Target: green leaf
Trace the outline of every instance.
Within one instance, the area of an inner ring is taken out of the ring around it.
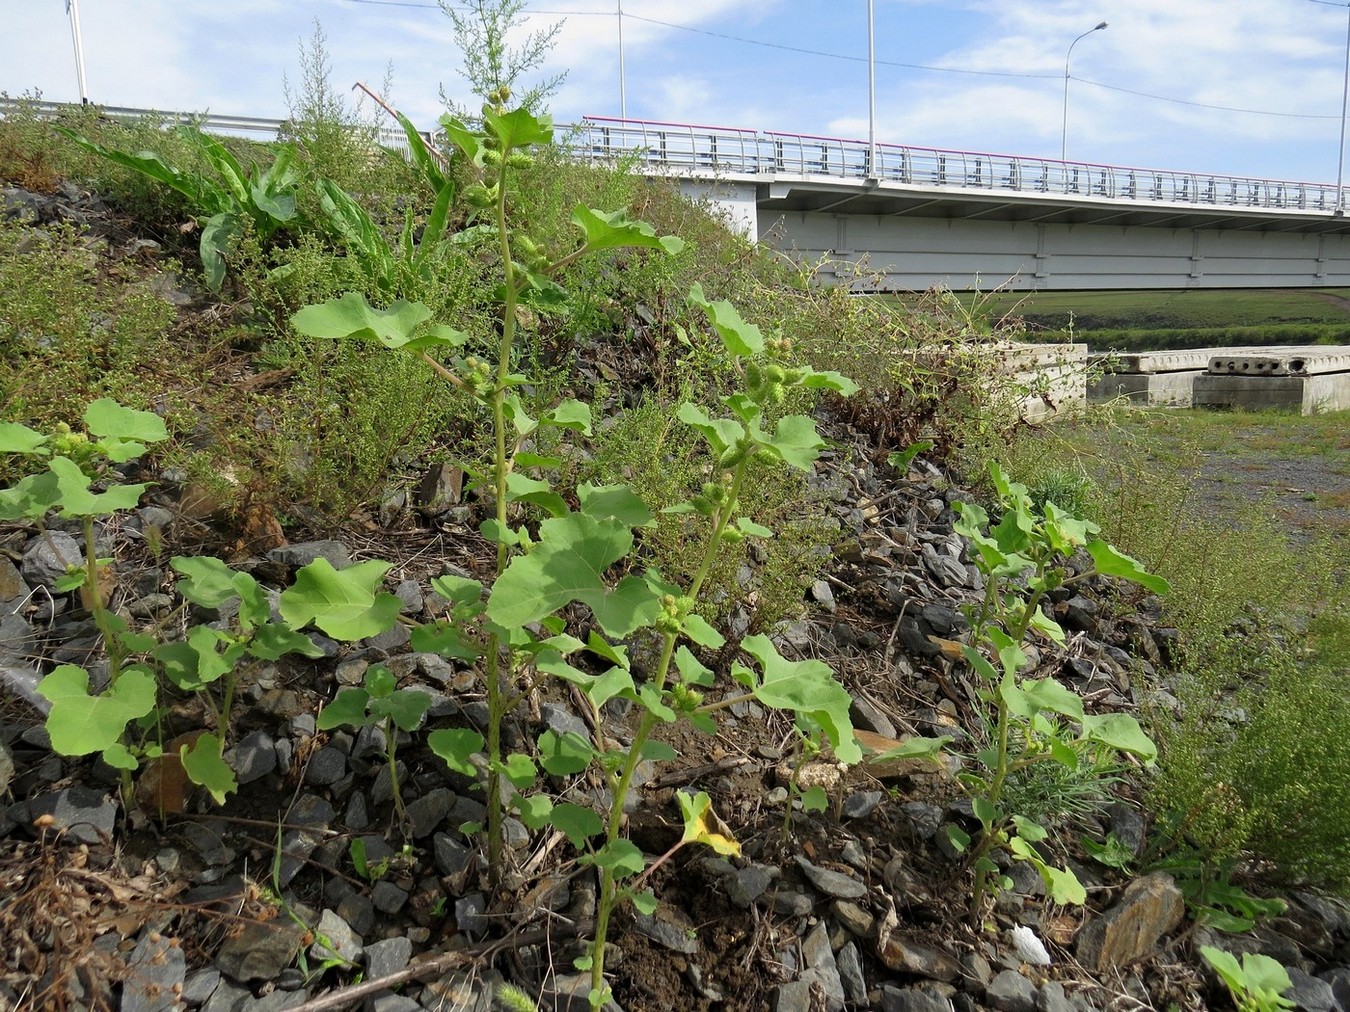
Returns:
[[[622,637],[653,621],[659,611],[659,600],[639,577],[627,576],[611,591],[601,577],[606,568],[630,553],[633,543],[630,528],[614,520],[599,520],[584,514],[572,514],[544,521],[539,527],[539,542],[528,555],[517,556],[495,584],[486,612],[493,621],[505,627],[520,627],[541,619],[575,600],[588,606],[607,635]]]
[[[603,638],[595,629],[589,631],[585,648],[597,656],[624,670],[628,670],[630,666],[627,647],[622,645],[616,646]]]
[[[480,531],[485,538],[490,541],[512,547],[520,545],[521,541],[520,535],[508,526],[501,524],[494,518],[489,518],[480,524]]]
[[[91,434],[101,437],[107,437],[144,442],[160,442],[169,438],[163,419],[154,413],[124,407],[111,398],[100,398],[90,403],[84,414],[85,426]]]
[[[411,121],[401,113],[395,113],[396,117],[406,136],[412,162],[421,174],[422,180],[433,192],[440,193],[449,184],[454,185],[445,178],[440,163],[428,147],[424,138]]]
[[[1083,737],[1135,755],[1151,764],[1157,757],[1157,747],[1142,729],[1134,717],[1120,712],[1101,715],[1085,715],[1082,720]]]
[[[238,215],[230,210],[213,215],[207,219],[202,228],[199,243],[199,254],[203,264],[205,284],[211,292],[218,293],[222,288],[227,268],[226,256],[234,239],[240,234],[242,227]]]
[[[604,823],[598,814],[587,808],[571,803],[561,803],[553,807],[549,820],[554,827],[565,834],[575,849],[581,850],[589,838],[601,835],[604,831]]]
[[[139,759],[120,741],[106,747],[101,754],[102,762],[115,769],[133,771],[139,768]]]
[[[1083,701],[1077,694],[1052,678],[1024,681],[1021,687],[1025,695],[1038,710],[1044,710],[1065,715],[1074,719],[1080,719],[1083,715]]]
[[[741,517],[736,520],[736,527],[743,533],[747,535],[759,537],[770,538],[774,536],[772,529],[757,523],[745,517]]]
[[[976,796],[971,798],[972,811],[974,815],[988,831],[999,818],[999,812],[992,802],[985,796]]]
[[[427,744],[434,754],[441,758],[451,770],[467,776],[476,776],[477,770],[470,758],[482,750],[486,744],[482,735],[472,729],[439,729],[427,735]]]
[[[523,824],[532,831],[536,831],[549,824],[553,806],[551,799],[544,795],[538,794],[531,795],[518,795],[511,801],[519,813]]]
[[[1282,1007],[1293,1007],[1295,1002],[1278,996],[1293,986],[1286,969],[1275,959],[1260,953],[1243,953],[1243,974],[1251,990],[1273,998]]]
[[[1038,863],[1038,869],[1046,886],[1047,892],[1053,902],[1065,905],[1083,905],[1087,899],[1086,889],[1071,869],[1055,867],[1045,863]]]
[[[186,745],[180,747],[180,758],[182,766],[191,781],[206,788],[218,805],[224,805],[228,794],[237,791],[238,785],[234,771],[222,759],[222,740],[217,734],[201,734],[190,748]]]
[[[779,420],[772,437],[763,445],[765,449],[791,467],[804,471],[809,470],[827,444],[820,438],[813,419],[803,415],[787,415]]]
[[[665,703],[661,689],[653,682],[648,681],[637,690],[638,699],[645,708],[654,716],[666,723],[673,723],[677,718],[677,714]]]
[[[932,441],[921,441],[910,444],[902,451],[890,453],[887,458],[887,463],[903,476],[907,473],[909,466],[919,455],[932,449],[934,445]]]
[[[630,528],[647,527],[653,522],[654,516],[645,503],[626,485],[597,486],[584,483],[576,489],[582,512],[598,519],[613,519]]]
[[[692,612],[685,617],[682,627],[683,632],[694,642],[701,646],[717,649],[724,645],[725,639],[719,632],[700,616]]]
[[[584,233],[586,249],[590,251],[622,247],[643,247],[663,250],[672,254],[680,252],[684,246],[683,241],[675,236],[657,237],[652,226],[644,222],[629,219],[625,210],[606,212],[579,204],[573,210],[571,221]]]
[[[862,761],[862,752],[854,738],[849,713],[852,697],[836,679],[828,666],[818,660],[790,661],[781,656],[768,637],[758,634],[744,638],[741,646],[761,663],[763,677],[753,690],[755,697],[767,706],[804,713],[824,729],[839,761],[851,765]]]
[[[150,713],[156,704],[156,683],[152,674],[139,667],[124,670],[115,684],[100,695],[89,695],[89,675],[83,668],[67,664],[57,667],[39,682],[36,691],[52,704],[46,722],[52,749],[60,755],[77,756],[100,752],[119,741],[128,723]]]
[[[39,474],[25,477],[8,489],[0,490],[0,520],[40,520],[61,502],[61,495],[56,474],[49,469]]]
[[[276,660],[287,654],[297,654],[313,659],[324,656],[324,651],[307,636],[294,631],[282,623],[267,622],[257,627],[248,642],[247,651],[250,655],[265,660]]]
[[[551,730],[543,732],[538,741],[541,766],[550,774],[556,776],[569,776],[583,771],[590,765],[595,753],[591,744],[575,732],[567,732],[560,736]]]
[[[456,118],[448,115],[440,117],[440,122],[451,142],[462,151],[474,165],[482,167],[483,163],[483,152],[482,137],[472,131]]]
[[[411,630],[411,646],[415,652],[434,653],[447,658],[472,662],[482,656],[482,648],[466,632],[452,623],[444,621],[438,621],[433,623],[416,626]]]
[[[829,796],[823,787],[814,786],[801,793],[801,800],[802,810],[806,812],[825,812],[829,807]]]
[[[406,732],[414,732],[421,724],[425,714],[432,704],[432,698],[429,693],[414,689],[401,689],[384,698],[371,702],[370,708],[373,715],[390,719],[396,727]]]
[[[914,736],[909,738],[897,747],[869,757],[868,762],[881,763],[899,759],[922,758],[936,761],[944,746],[954,739],[950,736],[940,736],[936,738]]]
[[[537,773],[536,767],[529,756],[519,753],[512,753],[506,757],[505,761],[501,764],[501,771],[516,789],[523,791],[532,787],[536,779]]]
[[[305,307],[291,316],[291,324],[299,333],[310,337],[336,339],[350,338],[377,342],[391,349],[401,348],[413,340],[414,332],[431,317],[431,310],[421,303],[395,300],[387,311],[373,308],[360,293],[350,292],[338,299]]]
[[[177,581],[176,589],[184,598],[202,607],[216,609],[239,595],[234,581],[239,574],[219,559],[208,556],[176,556],[170,560],[170,565],[183,578]]]
[[[858,386],[852,379],[838,372],[829,370],[822,371],[806,369],[796,385],[809,389],[825,389],[847,397],[857,392]]]
[[[363,688],[347,687],[342,689],[331,703],[324,707],[317,718],[316,727],[320,730],[327,730],[341,726],[362,727],[373,722],[373,717],[366,711],[371,695]]]
[[[677,649],[674,657],[675,663],[683,681],[688,684],[707,686],[714,684],[714,672],[702,664],[687,647],[682,646]]]
[[[711,302],[706,298],[701,283],[695,282],[690,289],[688,300],[691,304],[700,308],[721,338],[728,352],[733,355],[742,357],[763,352],[764,344],[762,332],[758,326],[744,321],[734,306],[728,301]]]
[[[337,571],[326,559],[320,558],[297,571],[293,585],[281,593],[278,607],[283,618],[293,629],[300,629],[312,622],[333,639],[352,641],[374,636],[396,625],[401,603],[395,595],[375,590],[392,564],[377,560],[358,563]]]
[[[148,485],[144,483],[111,487],[101,495],[90,491],[91,479],[70,459],[59,456],[51,459],[48,465],[50,472],[55,475],[55,482],[59,497],[58,503],[63,516],[98,516],[135,508]]]
[[[655,762],[664,762],[678,758],[679,754],[672,746],[667,743],[654,740],[648,740],[641,749],[641,758]]]
[[[547,482],[530,478],[518,472],[512,471],[506,475],[507,497],[508,501],[517,502],[527,502],[538,506],[554,517],[562,517],[568,513],[567,505],[560,495],[552,490]]]
[[[1094,540],[1086,546],[1095,563],[1098,572],[1137,583],[1157,594],[1164,595],[1170,592],[1170,584],[1163,578],[1147,573],[1138,561],[1118,551],[1104,541]]]
[[[594,855],[594,863],[598,866],[609,870],[617,879],[641,873],[645,867],[645,859],[641,850],[629,840],[620,838],[609,842]]]
[[[643,890],[636,893],[631,894],[629,898],[638,913],[645,916],[651,916],[660,905],[651,890]]]
[[[482,584],[476,580],[448,574],[431,579],[430,584],[433,590],[444,599],[458,605],[470,605],[478,603],[482,596]]]
[[[27,455],[45,453],[45,447],[49,437],[21,424],[8,422],[0,422],[0,452],[25,454]]]
[[[483,122],[488,131],[498,139],[503,153],[515,148],[533,145],[550,145],[553,139],[552,117],[545,115],[536,116],[523,106],[501,114],[485,108],[483,112]]]
[[[1054,620],[1045,614],[1040,605],[1038,604],[1030,622],[1030,628],[1038,631],[1057,644],[1064,645],[1066,641],[1065,633],[1062,627]]]
[[[541,415],[540,424],[580,432],[586,435],[591,435],[591,412],[588,405],[578,400],[569,398]]]

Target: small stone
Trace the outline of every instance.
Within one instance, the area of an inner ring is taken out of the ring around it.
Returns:
[[[114,829],[117,811],[117,805],[110,795],[85,787],[72,787],[57,792],[37,797],[28,802],[28,818],[32,820],[44,815],[51,815],[53,819],[52,829],[63,830],[70,839],[81,843],[96,844],[111,837]]]
[[[874,703],[862,696],[856,696],[850,704],[850,715],[853,726],[892,739],[896,738],[896,728],[886,715]]]
[[[1090,969],[1100,972],[1132,962],[1156,948],[1161,937],[1171,931],[1180,923],[1185,911],[1184,898],[1170,876],[1164,873],[1155,873],[1136,880],[1129,885],[1116,905],[1091,921],[1080,931],[1076,946],[1077,958]]]
[[[345,776],[347,769],[346,757],[337,747],[325,746],[312,754],[306,770],[305,783],[311,786],[329,786],[338,782]]]
[[[864,791],[849,795],[845,800],[841,809],[844,819],[857,819],[864,818],[872,813],[884,797],[884,793],[880,791]]]
[[[257,730],[248,734],[240,740],[233,750],[233,765],[239,785],[253,782],[272,772],[277,767],[277,755],[273,739],[265,731]]]
[[[889,969],[941,981],[953,981],[961,975],[961,967],[957,960],[942,950],[906,938],[897,934],[891,934],[884,943],[878,945],[877,954]]]
[[[372,943],[366,946],[364,952],[367,979],[379,979],[401,971],[409,964],[413,947],[410,938],[399,936]]]
[[[385,913],[396,913],[403,908],[409,897],[409,892],[386,880],[382,880],[375,883],[372,889],[371,899],[376,909]]]
[[[832,588],[826,580],[817,580],[812,583],[809,591],[812,599],[826,611],[832,613],[836,611],[836,603]]]
[[[315,940],[309,951],[310,958],[322,962],[336,957],[350,963],[356,963],[360,958],[364,948],[362,939],[338,913],[330,909],[325,908],[315,929]]]
[[[143,931],[127,962],[127,974],[124,978],[120,1012],[166,1012],[177,1005],[176,990],[181,990],[185,980],[185,956],[181,945],[172,944],[168,937],[147,928]]]
[[[449,876],[460,876],[467,871],[473,861],[473,851],[446,833],[436,833],[433,838],[433,852],[436,865],[442,874]]]
[[[218,986],[221,980],[221,975],[219,971],[212,968],[204,968],[193,972],[187,975],[184,981],[180,997],[184,1004],[191,1008],[204,1004]]]
[[[831,905],[831,910],[835,917],[843,928],[856,937],[861,938],[870,938],[875,928],[875,918],[866,910],[854,903],[843,900],[836,900]]]
[[[940,807],[923,802],[906,802],[900,809],[907,820],[911,833],[919,839],[928,840],[937,836],[943,824],[944,814]]]
[[[356,934],[362,936],[372,931],[375,925],[375,909],[371,898],[353,889],[342,896],[336,906],[335,914]]]
[[[867,985],[860,952],[856,944],[850,941],[840,948],[836,956],[836,964],[847,1001],[859,1006],[864,1006],[867,1001]]]
[[[637,914],[634,918],[634,928],[640,933],[666,949],[686,955],[693,955],[699,951],[699,944],[695,928],[677,907],[669,906],[662,906],[652,915]]]
[[[1075,1005],[1067,996],[1063,986],[1060,982],[1051,980],[1044,983],[1040,988],[1037,994],[1036,1005],[1038,1012],[1075,1012]]]
[[[798,979],[818,988],[824,995],[826,1012],[842,1012],[846,997],[831,946],[826,924],[822,921],[817,923],[802,942],[802,955],[805,966]]]
[[[350,658],[340,662],[333,673],[338,684],[346,686],[359,686],[362,682],[370,663],[362,658]]]
[[[1002,1012],[1036,1012],[1037,990],[1034,984],[1025,977],[1013,970],[1005,970],[998,973],[986,989],[985,1000],[988,1004]]]
[[[547,727],[560,737],[570,731],[585,740],[590,740],[590,731],[585,722],[564,707],[546,703],[540,705],[540,715]]]
[[[475,939],[483,936],[490,927],[486,914],[486,900],[482,892],[474,892],[457,899],[454,904],[456,922],[460,930],[469,937]]]
[[[815,912],[815,901],[813,897],[801,892],[780,889],[773,894],[771,902],[774,912],[784,916],[793,917],[803,917]]]
[[[811,1012],[812,1008],[810,983],[803,981],[793,981],[780,984],[775,991],[773,1012]]]
[[[951,1001],[942,1000],[918,987],[896,987],[892,985],[883,985],[881,992],[881,1012],[952,1012]]]
[[[867,889],[864,883],[841,873],[818,867],[799,855],[796,862],[812,885],[826,895],[841,899],[858,899],[866,895]]]
[[[406,805],[406,810],[410,832],[414,839],[420,839],[429,835],[440,826],[453,809],[456,798],[455,793],[446,788],[435,788],[422,797]]]
[[[1296,966],[1286,967],[1292,987],[1282,993],[1283,997],[1293,1002],[1294,1007],[1311,1012],[1340,1012],[1340,1006],[1330,983],[1312,976]]]
[[[740,909],[748,909],[768,888],[775,877],[765,865],[752,864],[737,870],[725,880],[728,896]]]
[[[79,543],[68,534],[58,531],[47,531],[46,535],[33,538],[23,556],[20,574],[29,585],[50,588],[66,573],[69,568],[82,565],[84,561]]]
[[[247,983],[253,980],[273,980],[290,964],[301,948],[307,929],[288,918],[278,918],[267,922],[247,922],[237,935],[228,937],[216,954],[215,966],[223,974],[240,983]]]
[[[345,545],[335,540],[320,540],[278,547],[266,553],[268,561],[294,568],[302,568],[321,558],[325,560],[336,570],[340,570],[350,565],[352,560],[349,551]]]

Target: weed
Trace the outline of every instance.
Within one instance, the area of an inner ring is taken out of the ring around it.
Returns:
[[[1281,995],[1294,986],[1285,968],[1277,961],[1268,956],[1254,953],[1243,953],[1241,964],[1230,952],[1203,945],[1199,953],[1221,978],[1228,990],[1238,1012],[1274,1012],[1295,1006],[1295,1002]]]

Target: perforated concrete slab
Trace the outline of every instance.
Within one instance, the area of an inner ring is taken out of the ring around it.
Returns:
[[[1098,354],[1093,356],[1093,363],[1103,365],[1114,374],[1145,374],[1175,372],[1193,370],[1205,370],[1216,356],[1231,356],[1265,355],[1287,352],[1303,352],[1305,348],[1290,346],[1263,347],[1251,346],[1235,348],[1209,348],[1128,353]]]
[[[1298,375],[1294,376],[1202,374],[1195,378],[1193,385],[1194,407],[1232,408],[1246,410],[1279,409],[1295,411],[1308,415],[1326,411],[1350,410],[1350,371],[1332,374]]]
[[[1350,346],[1308,346],[1295,349],[1264,349],[1255,353],[1236,353],[1232,350],[1220,353],[1211,358],[1207,365],[1208,373],[1219,375],[1268,376],[1308,376],[1350,372]]]

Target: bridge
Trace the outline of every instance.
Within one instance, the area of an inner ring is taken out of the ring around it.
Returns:
[[[924,148],[772,131],[592,117],[559,133],[580,157],[599,161],[627,160],[643,173],[673,177],[688,195],[710,199],[750,237],[772,244],[806,263],[821,262],[825,277],[862,290],[918,290],[933,286],[1029,289],[1145,289],[1350,286],[1350,225],[1336,184],[1125,167],[1020,156]]]
[[[955,289],[1146,289],[1350,286],[1350,218],[1345,213],[1345,196],[1334,184],[1127,167],[1020,156],[937,149],[771,131],[589,116],[579,124],[557,126],[556,138],[579,158],[606,163],[624,162],[643,173],[671,178],[691,197],[708,199],[750,238],[773,245],[806,265],[819,264],[822,278],[860,290],[923,290],[940,284]],[[216,132],[276,140],[284,120],[214,114],[154,113],[140,109],[99,106],[100,114],[117,118],[155,117],[163,123],[194,122]],[[378,143],[406,149],[401,129],[380,129]],[[55,116],[63,106],[39,102],[26,104],[41,115]],[[0,101],[0,116],[21,103]]]

